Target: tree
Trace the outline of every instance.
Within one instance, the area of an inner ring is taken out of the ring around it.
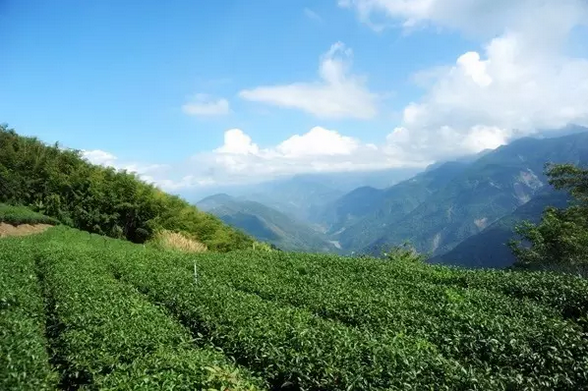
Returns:
[[[418,253],[414,247],[409,241],[406,241],[400,245],[393,246],[383,253],[383,256],[389,261],[413,262],[416,263],[424,263],[429,256],[425,254]]]
[[[546,167],[546,174],[549,179],[549,183],[557,189],[568,191],[574,200],[566,209],[560,209],[553,207],[546,208],[538,225],[525,221],[515,227],[515,232],[520,238],[509,242],[510,247],[517,259],[516,268],[539,270],[552,270],[588,276],[588,170],[569,164],[553,165],[549,163]]]

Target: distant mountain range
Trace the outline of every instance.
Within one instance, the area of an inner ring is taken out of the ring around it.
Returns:
[[[543,131],[540,137],[519,139],[507,145],[454,161],[437,163],[415,175],[414,170],[390,170],[370,173],[331,174],[301,175],[250,187],[237,198],[221,195],[208,198],[198,203],[199,207],[220,217],[226,222],[286,250],[379,254],[386,249],[408,240],[420,251],[431,255],[431,262],[477,267],[503,267],[512,264],[513,258],[505,244],[513,235],[512,230],[516,222],[526,219],[537,221],[546,205],[564,206],[567,197],[550,189],[543,171],[546,162],[588,165],[588,129],[575,126],[564,129],[565,136],[555,137],[556,131]],[[371,184],[390,184],[379,187]]]
[[[327,172],[296,175],[253,184],[240,184],[219,186],[202,189],[198,192],[182,194],[185,198],[196,201],[211,196],[219,194],[228,194],[234,197],[242,198],[259,202],[294,217],[299,220],[308,221],[317,220],[317,212],[347,193],[359,187],[366,186],[378,188],[387,188],[420,172],[423,168],[397,168],[365,172],[360,171],[331,173]]]
[[[307,224],[297,221],[290,216],[284,214],[277,210],[257,202],[240,199],[224,194],[218,194],[204,199],[197,203],[197,207],[204,211],[211,213],[222,219],[227,224],[240,229],[262,241],[268,242],[285,251],[324,252],[337,252],[337,246],[329,241],[326,236],[314,230]]]
[[[344,196],[325,209],[324,215],[324,223],[330,226],[328,233],[346,250],[361,252],[374,242],[396,229],[396,223],[401,220],[443,187],[466,167],[466,163],[451,162],[440,165],[435,169],[426,171],[396,185],[382,190],[370,188],[360,188]]]
[[[338,199],[354,189],[364,186],[370,186],[380,188],[387,188],[418,173],[420,169],[411,168],[407,169],[392,169],[367,172],[327,173],[318,173],[298,175],[291,177],[262,183],[242,192],[235,192],[245,198],[257,201],[289,215],[301,221],[305,221],[314,225],[319,229],[324,229],[321,215],[323,210]]]
[[[588,132],[564,137],[544,139],[524,138],[486,154],[468,165],[432,193],[417,207],[403,217],[396,220],[383,236],[376,239],[362,251],[374,254],[389,246],[408,240],[421,252],[429,253],[435,256],[450,251],[465,239],[482,231],[500,218],[509,214],[522,205],[528,202],[547,185],[547,180],[543,174],[545,162],[562,163],[566,162],[585,165],[588,163]],[[447,174],[439,171],[443,166],[426,174],[442,178]]]

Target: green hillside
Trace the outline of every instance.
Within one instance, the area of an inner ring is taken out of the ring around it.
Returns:
[[[529,389],[538,390],[577,390],[588,384],[588,342],[585,338],[588,282],[582,279],[546,273],[470,271],[397,260],[358,259],[323,255],[247,252],[190,254],[163,251],[62,227],[22,239],[0,239],[0,390],[100,389],[105,390],[206,389],[245,390],[268,389],[317,390]]]
[[[321,252],[336,251],[335,247],[328,241],[326,236],[313,229],[308,225],[297,220],[277,210],[254,201],[239,199],[223,194],[219,194],[204,199],[198,202],[197,206],[202,210],[213,214],[229,225],[239,229],[262,241],[270,243],[285,251],[298,251]]]
[[[200,211],[180,198],[165,193],[153,186],[139,180],[134,174],[94,165],[83,160],[78,152],[61,148],[57,145],[49,146],[34,138],[20,136],[6,126],[0,124],[0,202],[27,206],[38,212],[54,218],[67,225],[91,232],[140,243],[149,239],[159,230],[168,230],[181,232],[207,245],[210,250],[225,251],[250,247],[254,240],[241,232],[229,227],[216,217]]]

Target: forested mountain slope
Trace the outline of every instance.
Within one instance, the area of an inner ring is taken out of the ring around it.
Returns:
[[[338,240],[344,250],[360,250],[391,230],[395,229],[395,224],[464,170],[467,165],[459,162],[447,162],[434,169],[421,173],[410,179],[383,190],[364,188],[358,189],[341,198],[326,211],[327,222],[331,224],[330,232],[335,240]]]
[[[224,193],[254,201],[259,202],[303,222],[325,226],[322,216],[323,209],[342,196],[359,187],[365,187],[386,188],[401,181],[409,178],[422,170],[417,168],[400,168],[365,172],[356,171],[346,172],[322,172],[296,175],[289,177],[272,180],[254,185],[236,186],[215,193]]]
[[[547,183],[543,170],[546,162],[584,164],[588,163],[588,132],[557,138],[544,139],[524,138],[499,148],[485,155],[468,166],[466,170],[452,179],[442,188],[433,194],[406,216],[400,220],[383,235],[366,248],[366,252],[377,253],[388,246],[410,240],[419,251],[438,255],[448,251],[467,238],[480,232],[500,218],[511,213],[517,208],[532,199]]]
[[[515,257],[507,244],[515,235],[514,231],[515,225],[523,221],[538,222],[544,209],[549,206],[560,208],[566,207],[570,198],[568,194],[554,191],[551,187],[537,195],[528,202],[519,207],[512,213],[503,217],[479,233],[468,238],[459,244],[455,248],[448,252],[431,259],[430,262],[474,268],[502,268],[512,266],[515,262]]]

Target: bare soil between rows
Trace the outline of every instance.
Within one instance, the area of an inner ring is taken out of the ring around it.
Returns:
[[[0,237],[21,236],[25,236],[29,235],[43,232],[49,228],[54,226],[47,224],[22,224],[15,226],[10,224],[4,223],[0,223]]]

